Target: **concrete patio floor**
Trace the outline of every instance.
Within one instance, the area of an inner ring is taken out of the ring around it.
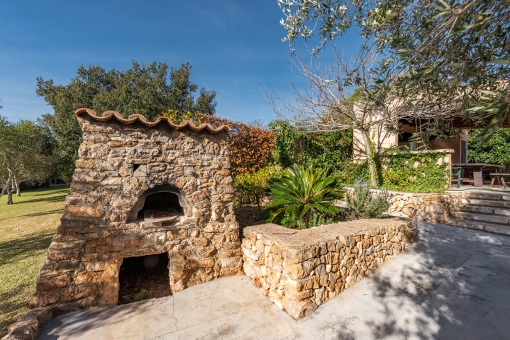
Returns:
[[[282,339],[510,339],[510,237],[501,236],[444,225],[419,222],[419,242],[337,297],[321,306],[312,314],[298,321],[294,320],[274,305],[255,288],[245,276],[227,277],[189,288],[172,296],[125,305],[71,313],[55,317],[43,327],[40,339]]]

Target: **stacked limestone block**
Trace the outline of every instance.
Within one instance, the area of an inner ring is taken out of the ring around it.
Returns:
[[[395,256],[413,243],[415,236],[415,228],[410,221],[395,219],[374,219],[353,221],[323,226],[306,230],[295,231],[273,224],[259,225],[245,228],[242,245],[245,274],[250,277],[255,286],[276,305],[297,320],[311,313],[323,303],[334,297],[374,271],[378,267]]]
[[[119,270],[124,258],[165,253],[169,255],[169,284],[172,292],[220,277],[242,273],[242,255],[240,247],[239,230],[233,211],[233,188],[226,140],[228,128],[222,127],[216,129],[204,124],[199,127],[187,122],[178,126],[163,118],[151,123],[136,114],[125,120],[118,113],[108,112],[99,117],[91,110],[82,109],[75,112],[83,133],[83,142],[79,149],[79,156],[60,226],[49,248],[47,260],[40,272],[35,294],[30,303],[30,307],[51,306],[55,310],[69,310],[93,306],[118,304]],[[148,194],[162,188],[176,194],[185,213],[169,223],[145,223],[136,219],[136,209]]]
[[[374,196],[384,195],[390,204],[390,206],[387,212],[390,216],[398,217],[411,218],[433,222],[442,223],[449,218],[451,212],[454,207],[460,200],[459,195],[455,193],[443,194],[415,193],[408,193],[393,191],[387,191],[376,189],[372,189],[370,193]],[[339,206],[347,207],[347,202],[338,201]],[[347,188],[348,191],[353,191],[353,188]]]
[[[450,195],[414,193],[391,192],[387,192],[391,205],[388,210],[388,214],[399,217],[415,218],[428,221],[442,223],[448,218],[451,199]]]

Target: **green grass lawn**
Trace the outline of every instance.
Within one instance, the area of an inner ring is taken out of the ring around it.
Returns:
[[[65,203],[65,198],[68,192],[69,187],[53,187],[22,192],[20,197],[13,196],[14,205],[8,206],[6,194],[0,198],[0,338],[7,334],[7,327],[28,311],[28,301],[34,292],[37,278],[40,270],[45,261],[48,248],[59,224],[59,220],[62,216]]]

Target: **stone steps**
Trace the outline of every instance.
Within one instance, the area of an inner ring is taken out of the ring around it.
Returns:
[[[510,201],[500,200],[492,200],[478,199],[474,198],[468,199],[465,198],[460,201],[464,205],[488,206],[491,207],[506,208],[510,209]]]
[[[510,218],[508,217],[496,215],[478,213],[459,211],[453,211],[451,214],[453,218],[458,219],[464,220],[468,220],[480,222],[484,222],[500,224],[506,225],[510,225]]]
[[[491,192],[469,191],[464,193],[464,197],[461,202],[456,211],[452,211],[450,219],[446,220],[445,224],[471,229],[484,231],[504,235],[510,236],[510,194],[498,192]]]
[[[510,201],[510,192],[509,194],[498,192],[483,192],[469,191],[464,193],[464,197],[470,199],[486,200],[501,201]]]
[[[466,220],[452,219],[448,219],[450,220],[446,220],[444,224],[460,227],[471,229],[484,231],[497,234],[503,235],[510,236],[510,226],[499,224]]]
[[[486,206],[466,205],[463,205],[459,206],[460,211],[464,212],[468,212],[482,214],[497,215],[501,216],[510,217],[510,209],[498,208],[496,207]]]

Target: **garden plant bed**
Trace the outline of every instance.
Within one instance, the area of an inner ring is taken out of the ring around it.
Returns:
[[[377,268],[409,246],[415,241],[415,228],[410,220],[404,220],[396,218],[382,219],[358,220],[327,225],[304,230],[295,230],[272,224],[265,224],[245,228],[242,246],[245,273],[265,296],[296,320],[308,315],[322,304],[370,274]]]

